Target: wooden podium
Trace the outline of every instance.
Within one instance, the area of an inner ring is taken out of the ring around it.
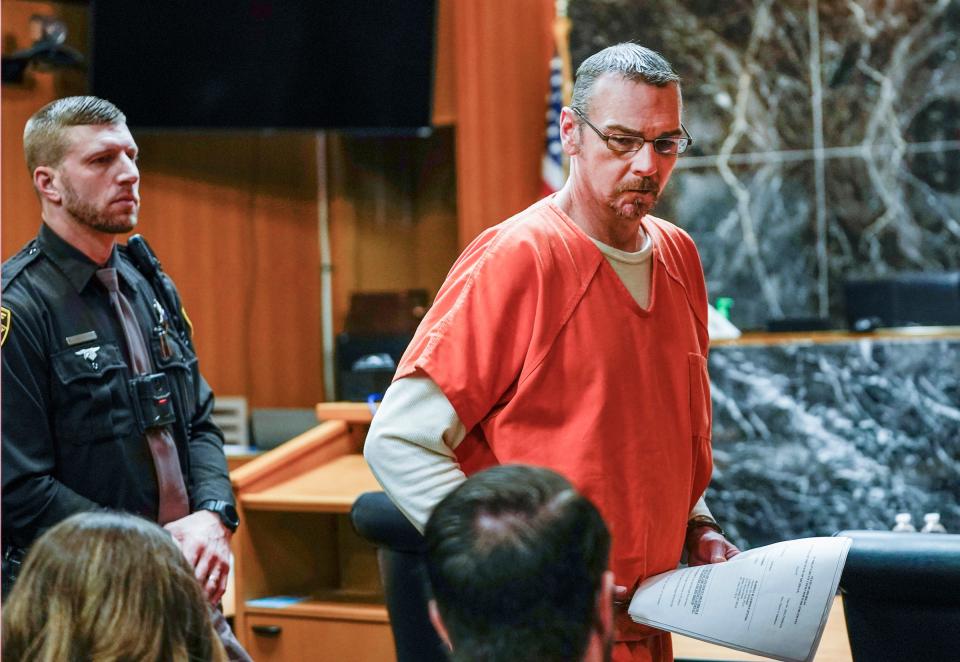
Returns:
[[[375,548],[357,536],[348,519],[349,508],[361,493],[381,489],[362,458],[362,444],[371,416],[365,405],[331,403],[318,405],[318,417],[325,422],[235,470],[231,475],[242,523],[233,541],[236,589],[235,632],[243,645],[257,662],[293,661],[395,661],[394,646],[383,596]]]

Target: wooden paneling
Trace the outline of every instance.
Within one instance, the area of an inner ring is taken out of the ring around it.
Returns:
[[[438,128],[428,137],[366,137],[331,134],[328,143],[328,169],[331,243],[333,248],[334,329],[343,330],[351,292],[426,288],[432,299],[457,255],[456,188],[453,155],[454,131],[448,128]]]
[[[437,0],[437,19],[435,51],[435,72],[432,122],[434,126],[448,126],[456,123],[456,85],[453,0]]]
[[[546,101],[550,57],[553,51],[552,23],[554,14],[554,0],[487,0],[483,2],[458,2],[454,4],[455,63],[457,98],[457,162],[459,242],[463,247],[480,232],[522,210],[540,197],[540,160],[544,144]]]
[[[83,88],[83,77],[74,72],[62,73],[36,72],[31,69],[22,85],[3,85],[0,95],[0,116],[2,120],[2,166],[0,172],[2,235],[0,239],[0,253],[4,259],[14,254],[37,233],[40,221],[40,206],[33,189],[23,156],[22,135],[25,122],[40,107],[60,96],[77,92]],[[67,23],[69,32],[67,44],[82,49],[85,36],[83,21],[85,9],[59,6],[49,2],[14,2],[4,0],[1,7],[2,49],[5,55],[27,48],[34,42],[30,31],[30,19],[33,15],[61,17]]]
[[[252,406],[308,406],[323,398],[320,322],[319,258],[314,137],[308,134],[194,134],[167,132],[137,135],[140,144],[143,206],[138,231],[146,236],[177,283],[195,327],[196,342],[205,376],[219,394],[246,394]]]

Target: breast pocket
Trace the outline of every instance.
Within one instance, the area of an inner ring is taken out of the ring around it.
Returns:
[[[54,426],[59,439],[71,443],[80,444],[107,440],[128,435],[132,430],[133,421],[127,397],[126,363],[118,345],[111,343],[103,344],[76,349],[72,348],[51,357],[55,378],[51,386],[55,405]]]

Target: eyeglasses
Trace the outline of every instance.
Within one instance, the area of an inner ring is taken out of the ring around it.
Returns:
[[[641,136],[618,134],[606,134],[589,121],[583,113],[576,109],[572,109],[605,143],[608,149],[620,153],[629,153],[639,151],[646,142],[652,142],[655,152],[664,155],[676,155],[683,154],[694,141],[683,125],[680,126],[686,137],[660,137],[649,141]]]

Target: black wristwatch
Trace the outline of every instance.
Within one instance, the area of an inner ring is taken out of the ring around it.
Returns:
[[[203,502],[198,505],[197,510],[208,510],[218,515],[223,525],[232,532],[236,531],[240,523],[240,519],[236,509],[233,505],[226,501],[222,500],[215,500],[211,499]]]

